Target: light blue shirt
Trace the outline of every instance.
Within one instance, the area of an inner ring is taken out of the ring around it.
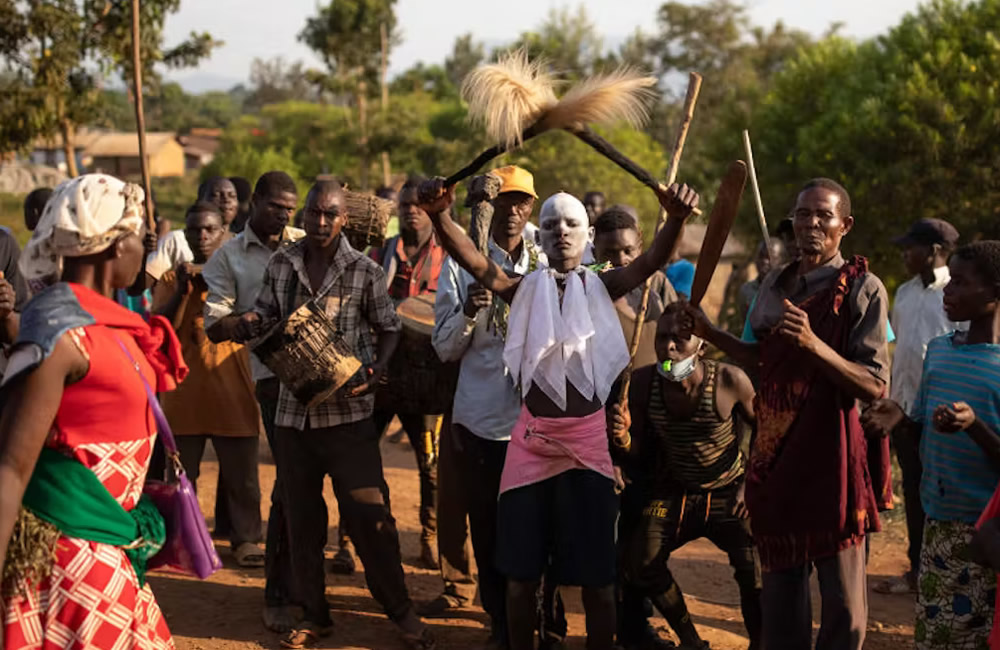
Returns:
[[[923,469],[920,490],[922,504],[928,518],[975,524],[1000,482],[1000,474],[993,467],[981,448],[966,432],[942,433],[936,430],[932,421],[933,412],[940,405],[963,401],[969,404],[976,416],[994,433],[1000,432],[1000,345],[988,344],[955,345],[953,334],[936,337],[928,344],[920,387],[910,416],[923,425],[920,443],[920,452]]]
[[[477,281],[449,257],[443,265],[439,278],[435,306],[435,324],[431,342],[442,361],[460,361],[460,372],[453,406],[452,421],[466,428],[475,435],[488,440],[505,441],[510,439],[510,434],[520,414],[521,404],[520,394],[503,361],[504,339],[489,322],[489,308],[480,310],[475,318],[468,318],[464,312],[464,304],[468,294],[467,287]],[[529,256],[526,243],[518,260],[514,260],[491,240],[489,244],[490,258],[506,271],[523,275],[528,272]],[[539,251],[539,265],[545,265],[545,256]]]

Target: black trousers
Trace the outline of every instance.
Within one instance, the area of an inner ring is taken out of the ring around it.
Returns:
[[[280,458],[278,470],[288,527],[296,599],[303,605],[305,621],[324,627],[332,624],[325,592],[324,549],[327,537],[327,521],[325,503],[322,516],[318,516],[315,506],[317,496],[321,501],[324,479],[328,474],[333,481],[348,532],[363,564],[369,589],[391,620],[398,621],[410,611],[412,606],[404,580],[397,527],[390,511],[388,487],[384,478],[377,433],[371,419],[327,428],[307,428],[303,431],[278,426],[275,436]]]
[[[634,536],[629,566],[630,581],[648,596],[674,628],[688,624],[690,620],[682,594],[668,566],[669,555],[688,542],[705,536],[728,555],[740,593],[742,613],[750,641],[750,648],[759,648],[762,628],[761,593],[761,572],[747,522],[731,514],[738,485],[732,484],[719,489],[703,492],[686,492],[657,495],[644,508],[638,534]]]
[[[221,498],[227,505],[230,521],[229,538],[234,549],[244,543],[256,543],[261,539],[262,525],[260,510],[260,492],[258,468],[259,441],[257,436],[245,437],[201,435],[184,435],[175,437],[181,461],[192,484],[196,487],[206,443],[210,440],[219,461]]]
[[[382,436],[394,417],[398,417],[414,451],[418,467],[420,486],[420,505],[419,516],[422,529],[422,539],[427,540],[433,539],[437,533],[437,525],[438,457],[436,436],[437,420],[442,416],[401,413],[384,409],[375,411],[373,418],[376,431]]]
[[[618,526],[618,562],[619,570],[616,583],[617,621],[617,635],[619,644],[625,646],[637,644],[643,639],[650,629],[648,619],[652,614],[652,606],[642,590],[630,581],[626,564],[637,535],[641,534],[642,512],[647,500],[646,485],[635,477],[627,484],[621,496]]]
[[[284,506],[283,506],[279,472],[272,487],[271,503],[266,534],[265,567],[265,604],[270,607],[286,606],[293,603],[291,582],[292,578],[291,557]],[[276,469],[281,470],[280,454],[275,438],[275,423],[280,383],[275,377],[256,382],[256,396],[261,409],[262,419]],[[326,518],[326,508],[320,495],[317,513],[321,510],[322,516]]]
[[[892,434],[892,442],[899,462],[902,475],[902,484],[908,539],[907,555],[910,562],[910,570],[915,574],[919,571],[920,557],[925,517],[920,498],[920,486],[922,475],[922,464],[919,453],[919,442],[905,432],[901,432]]]
[[[450,415],[445,415],[441,430],[438,466],[437,528],[440,569],[444,585],[444,593],[464,604],[471,604],[475,597],[476,582],[472,574],[470,559],[473,553],[470,540],[468,519],[470,511],[469,498],[463,486],[460,464],[460,450],[455,449],[455,437],[452,433]]]
[[[477,436],[461,425],[453,423],[451,432],[454,437],[456,455],[469,505],[469,522],[473,548],[478,570],[479,590],[483,608],[490,617],[493,638],[507,639],[506,591],[506,578],[495,566],[497,543],[497,509],[500,481],[505,461],[508,442],[487,440]]]

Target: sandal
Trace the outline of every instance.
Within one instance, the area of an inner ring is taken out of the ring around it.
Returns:
[[[234,549],[233,554],[238,565],[243,568],[261,568],[265,566],[265,553],[257,545],[249,542],[244,542]]]
[[[435,650],[437,646],[435,638],[429,627],[424,627],[419,634],[402,632],[402,637],[408,648],[412,650]]]
[[[332,631],[332,627],[321,628],[310,625],[299,629],[294,629],[289,633],[287,637],[280,642],[281,648],[298,649],[311,647],[319,642],[321,639],[330,635]]]

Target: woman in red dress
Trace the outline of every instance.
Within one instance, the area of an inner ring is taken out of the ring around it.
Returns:
[[[32,280],[55,283],[33,298],[22,314],[21,327],[2,386],[3,410],[0,420],[0,568],[10,562],[9,545],[27,487],[40,457],[53,450],[88,467],[123,510],[131,512],[140,499],[157,431],[142,378],[159,391],[172,390],[185,372],[177,338],[165,320],[154,318],[149,322],[113,302],[114,290],[131,286],[140,269],[143,255],[143,192],[138,186],[93,173],[63,183],[48,202],[40,222],[21,259],[22,271]],[[1,599],[0,645],[6,648],[173,648],[170,632],[148,585],[144,587],[123,547],[67,535],[61,527],[52,566],[37,576],[6,576]],[[88,502],[74,496],[73,507],[86,508]]]

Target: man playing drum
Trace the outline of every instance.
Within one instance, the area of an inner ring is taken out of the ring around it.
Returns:
[[[371,256],[385,271],[389,295],[399,309],[404,331],[404,343],[408,363],[393,363],[388,370],[388,386],[378,392],[374,417],[376,431],[383,433],[393,418],[397,416],[415,452],[420,482],[421,561],[429,569],[438,569],[436,510],[437,484],[437,440],[442,413],[450,407],[454,384],[432,372],[440,365],[431,344],[429,331],[433,326],[433,299],[445,254],[436,239],[430,217],[417,205],[417,189],[422,179],[412,178],[404,184],[398,194],[399,234],[388,239],[382,247],[371,250]],[[430,296],[429,301],[406,300],[417,296]],[[442,387],[446,393],[443,399],[434,399]]]
[[[618,506],[604,410],[613,382],[628,364],[629,353],[613,303],[642,282],[667,261],[684,221],[698,203],[698,194],[688,187],[674,185],[657,197],[670,217],[649,250],[629,265],[598,276],[581,266],[590,224],[583,204],[569,194],[558,193],[546,201],[540,212],[540,241],[551,267],[524,276],[509,274],[480,252],[448,215],[455,193],[437,178],[421,187],[421,198],[444,248],[479,282],[511,305],[503,357],[513,379],[519,382],[524,401],[507,450],[498,503],[497,566],[508,577],[507,610],[511,650],[532,649],[536,617],[536,591],[549,562],[556,584],[581,586],[587,618],[588,648],[606,650],[612,648],[615,629],[615,525]]]
[[[325,594],[324,553],[327,525],[325,509],[321,517],[311,505],[322,492],[325,475],[331,475],[347,529],[363,562],[369,589],[412,648],[427,649],[434,647],[433,637],[417,615],[404,581],[397,528],[389,508],[389,496],[373,420],[374,388],[378,383],[398,342],[400,325],[386,288],[385,274],[377,264],[352,248],[341,232],[347,220],[343,191],[335,181],[320,181],[310,190],[304,210],[305,240],[280,250],[270,259],[255,309],[255,329],[259,334],[283,321],[308,302],[335,326],[329,337],[342,339],[349,353],[361,363],[363,368],[328,398],[310,408],[297,399],[283,382],[280,389],[275,434],[279,455],[278,478],[286,508],[294,580],[304,612],[303,622],[282,642],[283,647],[298,648],[314,645],[333,630]]]

